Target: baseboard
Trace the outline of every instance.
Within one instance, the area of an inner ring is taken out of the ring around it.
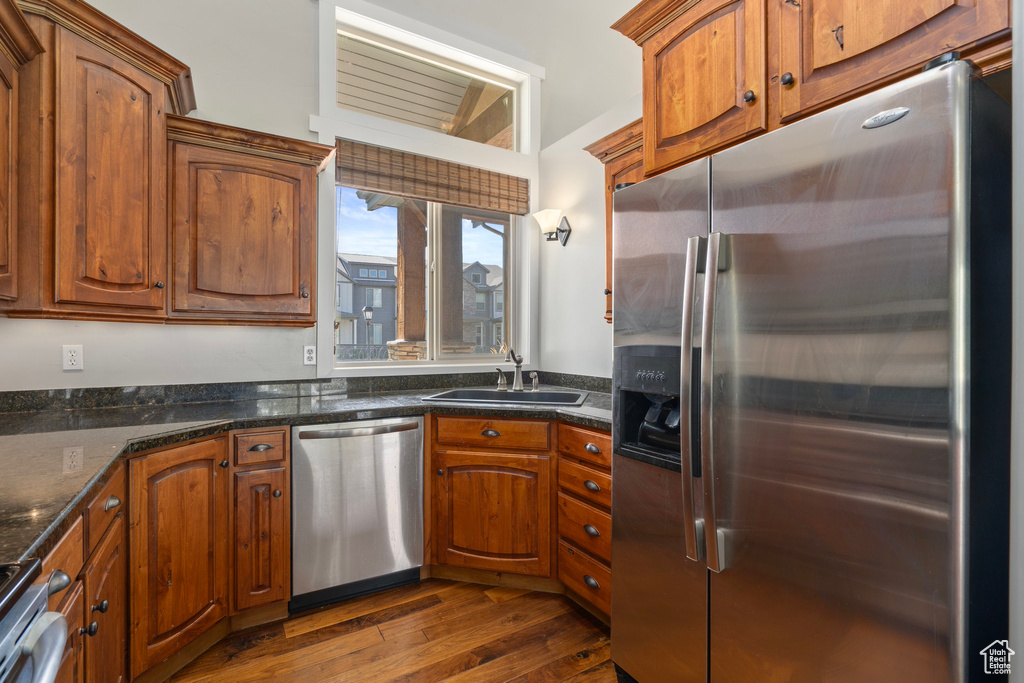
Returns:
[[[503,572],[437,565],[422,568],[429,578],[436,578],[488,585],[523,589],[549,593],[561,594],[565,593],[564,585],[556,579],[520,575]]]

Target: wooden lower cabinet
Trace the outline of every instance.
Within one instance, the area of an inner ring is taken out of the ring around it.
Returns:
[[[94,622],[98,625],[94,635],[83,635],[86,672],[85,680],[90,682],[119,683],[126,680],[127,646],[127,617],[126,582],[127,558],[126,537],[123,517],[118,515],[108,529],[83,569],[85,607],[84,618],[88,625]]]
[[[435,485],[438,527],[438,563],[454,566],[546,577],[551,576],[551,459],[548,455],[447,451],[435,452],[434,465],[437,472]]]
[[[290,497],[288,493],[288,473],[285,466],[238,472],[234,473],[234,560],[235,612],[290,598]]]
[[[131,620],[131,674],[133,678],[177,651],[228,615],[230,516],[227,436],[222,436],[134,458],[129,461],[130,502]]]
[[[81,631],[84,627],[84,589],[81,581],[75,581],[69,589],[57,610],[64,616],[67,622],[68,634],[57,677],[54,683],[83,683],[85,677],[83,646],[83,635]]]

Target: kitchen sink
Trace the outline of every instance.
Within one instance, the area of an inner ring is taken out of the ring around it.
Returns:
[[[504,404],[552,405],[573,406],[580,406],[586,399],[589,392],[563,391],[524,391],[520,392],[510,391],[499,391],[495,389],[454,389],[423,398],[425,402],[495,403]]]

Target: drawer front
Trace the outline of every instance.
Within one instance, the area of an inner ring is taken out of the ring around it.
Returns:
[[[558,466],[558,477],[559,487],[591,502],[611,508],[611,476],[601,471],[584,466],[567,459],[560,459]]]
[[[281,427],[272,429],[236,431],[231,432],[235,466],[243,466],[284,461],[287,459],[289,443],[288,435],[289,427]]]
[[[36,583],[42,583],[47,581],[53,571],[59,570],[67,574],[73,583],[84,565],[85,555],[83,551],[84,537],[82,517],[78,517],[69,530],[43,560],[42,565],[42,572]],[[68,593],[66,589],[48,597],[48,608],[54,611]]]
[[[610,614],[611,586],[611,570],[563,541],[559,541],[559,578],[567,587],[587,600],[605,614]]]
[[[558,448],[559,452],[605,467],[611,468],[611,438],[609,434],[567,425],[559,425],[558,432]]]
[[[84,513],[85,529],[86,557],[91,553],[110,525],[116,515],[126,508],[127,495],[126,482],[126,469],[122,463],[118,463],[116,470],[108,482],[92,500]]]
[[[484,418],[463,418],[438,416],[436,420],[437,443],[456,446],[467,446],[525,450],[550,450],[550,424],[546,421],[492,419]]]
[[[559,535],[570,540],[581,548],[601,559],[610,561],[611,553],[611,516],[591,506],[563,494],[558,494],[558,531]]]

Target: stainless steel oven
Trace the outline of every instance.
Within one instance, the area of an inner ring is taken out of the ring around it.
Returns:
[[[16,563],[0,565],[0,683],[52,683],[57,675],[67,639],[67,624],[62,614],[47,611],[47,598],[51,590],[61,590],[71,582],[62,572],[55,572],[48,583],[33,585],[41,571],[41,562],[37,559]]]

